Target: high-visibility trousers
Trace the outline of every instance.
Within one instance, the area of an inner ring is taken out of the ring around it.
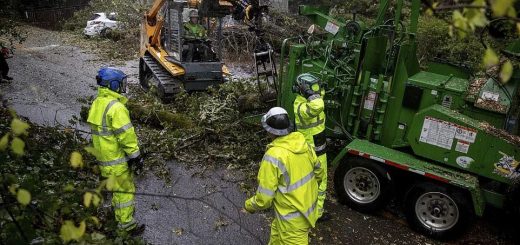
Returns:
[[[119,229],[126,230],[130,230],[136,227],[136,223],[133,217],[134,211],[135,199],[134,195],[135,191],[135,187],[132,174],[128,171],[124,171],[121,175],[117,176],[112,191],[113,191],[112,200],[112,207],[114,208],[115,218],[118,223]]]
[[[327,169],[327,159],[326,150],[326,141],[325,137],[324,132],[317,135],[309,135],[304,133],[307,142],[312,145],[316,150],[316,141],[322,141],[317,143],[319,143],[320,151],[315,151],[318,155],[318,158],[325,174],[322,179],[322,181],[318,187],[318,199],[317,203],[318,213],[318,218],[322,217],[324,210],[324,204],[326,197],[327,184],[328,178],[327,179],[328,174]]]
[[[306,221],[303,217],[299,217],[294,220],[289,221],[284,221],[278,218],[274,219],[271,225],[271,232],[270,236],[269,245],[305,245],[309,244],[309,236],[310,226],[307,220]]]
[[[322,216],[324,211],[324,203],[326,198],[327,182],[327,175],[328,177],[327,168],[327,157],[326,153],[319,155],[318,158],[325,173],[322,179],[322,181],[318,187],[318,199],[317,203],[318,213],[318,218]]]

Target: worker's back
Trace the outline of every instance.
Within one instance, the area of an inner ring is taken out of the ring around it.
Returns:
[[[318,191],[318,184],[314,173],[316,169],[320,167],[316,155],[309,144],[307,144],[303,135],[298,132],[294,132],[288,135],[276,138],[272,143],[268,145],[268,149],[262,160],[277,166],[280,170],[278,178],[278,189],[276,192],[274,200],[274,207],[277,217],[284,221],[300,223],[305,219],[313,228],[317,218],[316,202]]]

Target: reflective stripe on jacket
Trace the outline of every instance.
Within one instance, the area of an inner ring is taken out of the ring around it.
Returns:
[[[256,194],[245,202],[245,209],[251,212],[258,210],[262,210],[271,207],[273,203],[276,216],[279,220],[286,222],[306,222],[313,228],[317,220],[318,210],[316,207],[318,192],[318,186],[325,174],[312,147],[306,142],[304,136],[298,132],[294,132],[289,135],[278,137],[270,144],[261,162],[258,177],[258,188]]]
[[[308,142],[312,142],[314,144],[313,136],[317,135],[325,130],[325,122],[324,101],[321,95],[314,95],[307,99],[300,95],[297,95],[294,104],[295,122],[297,131],[303,133]]]
[[[101,86],[98,90],[98,95],[92,104],[89,113],[87,121],[91,127],[93,147],[99,152],[97,157],[101,167],[101,172],[103,176],[114,175],[118,176],[127,170],[127,166],[126,161],[139,156],[139,150],[137,137],[130,119],[128,110],[124,105],[127,101],[126,97]]]

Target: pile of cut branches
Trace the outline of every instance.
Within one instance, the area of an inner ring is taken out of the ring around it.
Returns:
[[[307,18],[301,16],[284,13],[280,13],[275,11],[271,11],[269,17],[263,23],[262,27],[264,40],[271,44],[275,50],[280,50],[284,39],[296,36],[305,32],[311,23]],[[228,60],[241,61],[249,62],[252,57],[258,38],[255,32],[249,30],[248,26],[244,24],[236,24],[236,25],[225,27],[223,30],[221,43],[224,53],[224,58]]]
[[[155,97],[145,93],[139,88],[134,88],[129,104],[130,116],[137,122],[139,139],[144,151],[156,156],[147,158],[148,166],[157,166],[167,160],[174,159],[189,164],[212,165],[228,168],[246,167],[256,163],[260,159],[267,141],[259,123],[253,124],[244,120],[248,115],[239,112],[238,103],[239,96],[252,93],[257,89],[253,84],[246,82],[230,82],[204,93],[179,94],[171,104],[160,104]]]

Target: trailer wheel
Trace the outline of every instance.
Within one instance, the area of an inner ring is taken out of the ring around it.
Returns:
[[[506,202],[504,206],[505,206],[506,210],[511,210],[513,215],[515,215],[520,218],[520,179],[514,179],[511,186],[508,187]]]
[[[346,204],[352,208],[361,212],[372,212],[380,209],[386,205],[392,195],[393,189],[393,182],[388,171],[384,167],[373,161],[357,157],[352,157],[338,166],[334,174],[334,183],[336,192],[340,203]]]
[[[410,188],[405,197],[404,207],[405,214],[409,223],[413,229],[426,235],[436,239],[449,239],[461,233],[464,229],[473,215],[473,208],[468,200],[463,194],[459,192],[434,183],[420,183]]]

